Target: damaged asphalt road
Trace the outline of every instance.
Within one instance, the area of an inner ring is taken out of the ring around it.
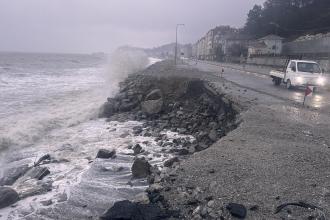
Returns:
[[[174,75],[198,77],[208,81],[220,92],[245,108],[239,116],[241,122],[238,128],[234,130],[205,150],[194,154],[180,164],[177,170],[175,181],[167,183],[166,190],[162,194],[172,208],[181,209],[186,219],[213,219],[208,213],[210,199],[212,203],[212,210],[217,210],[217,215],[227,219],[234,219],[225,207],[230,203],[236,203],[244,205],[247,209],[246,219],[322,219],[330,215],[330,172],[329,168],[330,148],[329,127],[330,119],[329,114],[321,113],[314,109],[304,108],[297,104],[235,85],[217,76],[211,72],[202,72],[190,67],[182,67],[176,68],[165,66],[160,70],[148,74]],[[276,207],[286,203],[298,202],[300,201],[320,207],[323,211],[296,207],[285,207],[279,213],[275,214]],[[195,198],[194,202],[188,202]]]

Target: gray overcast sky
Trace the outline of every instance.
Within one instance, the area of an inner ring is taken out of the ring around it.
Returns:
[[[143,47],[153,47],[174,41],[176,23],[186,23],[185,28],[181,29],[180,42],[194,42],[208,30],[214,26],[226,24],[238,27],[243,26],[248,12],[255,4],[262,4],[266,0],[0,0],[0,51],[47,52],[95,52],[100,51],[109,52],[121,45],[129,45]]]

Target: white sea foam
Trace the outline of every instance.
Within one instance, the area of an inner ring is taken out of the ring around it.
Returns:
[[[147,58],[149,59],[148,66],[149,64],[149,66],[161,61],[163,60],[158,58],[152,57]]]
[[[17,63],[10,64],[15,72],[2,74],[8,84],[0,87],[0,164],[1,168],[0,179],[4,168],[18,161],[27,162],[31,165],[41,156],[48,153],[55,159],[68,159],[66,163],[54,163],[46,165],[52,173],[42,181],[53,180],[53,187],[51,192],[26,198],[18,202],[17,206],[0,210],[1,219],[16,219],[23,214],[31,219],[38,218],[37,213],[44,208],[39,202],[52,198],[54,208],[62,205],[58,200],[59,196],[64,193],[68,196],[70,201],[74,203],[84,202],[89,204],[96,203],[90,209],[97,213],[109,207],[116,199],[131,198],[137,193],[144,189],[143,181],[132,188],[127,183],[130,178],[130,168],[133,157],[124,155],[132,151],[126,148],[128,144],[140,143],[148,152],[161,152],[151,137],[136,137],[130,134],[127,138],[120,138],[121,134],[126,131],[131,133],[133,127],[139,124],[139,122],[127,122],[123,123],[115,122],[108,123],[104,120],[96,118],[99,108],[109,95],[114,94],[117,83],[131,73],[142,69],[146,66],[158,61],[154,59],[146,59],[144,54],[130,54],[124,53],[113,55],[113,61],[109,69],[100,64],[96,65],[85,57],[65,58],[56,55],[55,64],[50,63],[53,55],[46,59],[34,60],[40,57],[33,54],[33,59],[25,58],[30,62],[25,64]],[[94,160],[92,164],[88,163],[89,159],[94,159],[99,148],[115,148],[121,156],[113,161]],[[167,157],[161,153],[161,157],[151,157],[151,163],[160,163]],[[20,191],[26,190],[27,185],[21,184],[19,179],[13,187]],[[85,60],[60,66],[68,60]],[[115,170],[119,166],[125,167],[123,171],[117,174]],[[100,169],[109,171],[105,177]],[[63,60],[59,64],[57,60]],[[143,144],[147,140],[149,144]],[[81,66],[84,62],[88,64]],[[48,60],[44,64],[43,60]]]
[[[114,202],[118,200],[129,199],[133,199],[136,194],[144,190],[146,186],[146,182],[137,183],[133,188],[128,183],[131,179],[130,169],[134,156],[132,156],[133,150],[127,148],[128,145],[140,144],[145,152],[149,152],[148,159],[151,164],[161,164],[172,155],[163,152],[161,147],[155,142],[154,137],[137,136],[133,135],[133,127],[141,125],[141,123],[136,121],[120,122],[113,121],[107,122],[103,119],[91,120],[69,128],[65,129],[65,132],[58,130],[53,130],[49,135],[47,140],[41,142],[32,149],[26,148],[20,152],[23,154],[30,155],[32,161],[47,153],[51,153],[52,157],[59,160],[65,159],[69,162],[61,163],[54,163],[43,165],[49,168],[51,173],[43,181],[53,180],[53,190],[47,193],[30,197],[19,202],[16,207],[10,207],[1,211],[3,215],[14,219],[23,212],[28,212],[30,216],[40,216],[39,212],[46,207],[41,206],[41,201],[52,199],[53,203],[50,207],[55,209],[62,204],[58,200],[59,196],[65,193],[71,203],[78,201],[83,204],[89,204],[91,209],[93,204],[97,203],[97,208],[103,211],[109,207]],[[98,149],[116,149],[118,155],[116,159],[107,160],[99,159],[95,159]],[[18,180],[13,187],[19,192],[26,190],[26,185]],[[170,131],[165,133],[170,140],[180,137],[186,137]],[[123,133],[128,133],[127,137],[122,136]],[[104,195],[98,195],[101,189]],[[69,209],[76,210],[75,205]],[[72,214],[68,212],[66,218]],[[122,167],[119,172],[117,167]],[[89,160],[95,161],[89,164]]]
[[[145,69],[149,64],[149,59],[143,51],[139,50],[134,50],[134,51],[118,49],[113,53],[111,54],[109,64],[106,73],[105,77],[107,81],[107,85],[109,89],[108,92],[110,96],[115,94],[118,90],[118,83],[122,81],[130,74]]]
[[[140,52],[136,52],[118,51],[112,55],[110,64],[96,67],[72,68],[71,63],[69,68],[47,69],[47,64],[37,66],[42,66],[42,70],[18,68],[23,72],[13,72],[5,76],[7,85],[0,87],[1,96],[0,97],[0,152],[11,147],[13,148],[30,146],[34,144],[44,137],[51,130],[74,125],[96,116],[100,105],[105,101],[107,97],[116,94],[118,82],[122,81],[129,74],[141,70],[147,66],[158,61],[157,59],[148,59],[144,53]]]

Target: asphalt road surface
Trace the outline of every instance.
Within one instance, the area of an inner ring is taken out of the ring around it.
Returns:
[[[265,219],[269,220],[316,219],[329,219],[330,213],[330,136],[330,107],[329,102],[330,96],[328,91],[322,90],[307,99],[306,104],[313,107],[308,108],[302,106],[304,91],[299,89],[293,90],[287,90],[284,85],[277,87],[272,84],[267,72],[253,71],[240,71],[238,64],[231,67],[227,63],[223,77],[227,80],[220,79],[221,64],[189,62],[189,66],[174,71],[164,68],[154,71],[155,73],[197,77],[204,79],[216,88],[218,92],[241,106],[245,107],[240,113],[238,118],[240,122],[238,127],[207,149],[194,154],[181,162],[179,167],[176,171],[176,180],[171,185],[171,190],[165,193],[165,200],[169,202],[170,206],[182,210],[187,219],[195,219],[191,217],[197,208],[185,205],[190,201],[186,195],[190,193],[182,185],[200,189],[203,196],[211,195],[215,202],[214,210],[218,210],[225,219],[237,219],[231,217],[224,208],[229,203],[239,203],[249,208],[246,219],[251,220]],[[296,207],[291,207],[278,213],[274,212],[279,205],[300,201],[314,205],[321,208],[316,210]],[[202,203],[197,203],[201,210],[206,205]],[[258,210],[254,211],[248,207],[258,206]]]
[[[212,72],[217,76],[221,77],[221,71],[224,67],[224,73],[222,76],[227,80],[242,87],[261,93],[269,95],[279,99],[286,100],[301,104],[303,103],[305,90],[302,88],[286,89],[285,85],[275,86],[272,81],[268,74],[267,70],[262,71],[262,69],[258,69],[258,72],[249,70],[245,70],[243,65],[239,69],[237,65],[232,67],[228,64],[214,63],[199,61],[196,65],[196,61],[189,61],[188,64],[193,67],[197,68],[204,71]],[[330,113],[330,92],[323,88],[318,88],[317,92],[316,92],[311,95],[306,97],[305,105],[318,109],[323,112]]]

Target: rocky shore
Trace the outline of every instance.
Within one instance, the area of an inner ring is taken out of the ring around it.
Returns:
[[[120,89],[117,95],[108,99],[101,109],[99,119],[92,120],[67,130],[69,137],[76,136],[54,146],[47,146],[36,149],[28,149],[6,158],[9,163],[0,179],[0,218],[11,219],[55,219],[235,219],[286,219],[310,219],[321,220],[326,219],[330,212],[329,160],[330,156],[329,116],[284,100],[248,89],[227,81],[215,72],[203,72],[187,65],[174,67],[171,62],[160,62],[140,72],[131,75],[120,84]]]
[[[132,75],[122,85],[120,94],[124,99],[116,97],[108,101],[105,106],[110,106],[104,113],[115,120],[142,120],[144,124],[141,129],[137,129],[139,135],[147,135],[154,134],[161,145],[167,142],[157,138],[157,134],[162,128],[172,130],[193,136],[192,142],[173,140],[167,152],[174,153],[173,159],[160,164],[157,168],[151,168],[148,178],[150,185],[142,201],[156,208],[159,217],[151,216],[140,219],[252,219],[286,219],[326,219],[330,212],[328,171],[329,163],[326,158],[330,157],[329,146],[330,140],[328,136],[330,120],[329,116],[268,95],[251,90],[224,80],[217,72],[202,72],[190,66],[175,67],[169,63],[161,62],[136,75]],[[130,100],[131,91],[137,91],[132,99],[137,101],[130,110],[121,111],[111,106],[120,106],[120,100]],[[121,219],[111,215],[111,208],[104,219]],[[168,92],[167,85],[172,85],[173,92]],[[138,81],[133,78],[141,78],[141,83],[132,83]],[[135,210],[144,209],[139,206]],[[194,94],[188,88],[193,88]]]
[[[141,121],[144,125],[133,128],[136,136],[148,136],[155,137],[155,140],[165,153],[171,155],[169,159],[158,165],[152,166],[148,163],[148,153],[143,150],[140,145],[132,146],[136,158],[132,167],[133,178],[147,178],[150,185],[144,196],[139,195],[139,201],[135,203],[127,202],[118,202],[102,216],[102,219],[166,219],[170,218],[185,219],[193,218],[194,212],[188,218],[184,210],[176,209],[170,206],[169,202],[164,199],[163,193],[176,189],[176,174],[180,168],[180,162],[191,155],[206,149],[230,131],[237,127],[237,116],[239,107],[214,89],[208,82],[197,78],[173,76],[164,76],[153,74],[155,69],[161,70],[161,67],[167,67],[172,65],[164,62],[151,67],[145,71],[130,75],[125,81],[120,84],[120,92],[114,97],[108,99],[101,109],[100,117],[107,117],[108,121],[133,120]],[[190,188],[191,197],[187,201],[191,206],[198,203],[194,195],[200,193],[199,189]],[[210,205],[209,216],[215,219],[220,217],[212,207],[212,198],[208,196],[207,201]],[[166,132],[175,132],[184,136],[186,138],[168,139]],[[210,173],[215,172],[208,169]]]
[[[171,202],[163,198],[162,192],[171,192],[175,187],[176,175],[182,162],[193,155],[203,151],[229,132],[238,126],[237,115],[241,109],[232,101],[216,91],[210,83],[197,77],[171,76],[167,74],[173,73],[173,64],[166,62],[160,62],[140,72],[129,75],[121,84],[117,95],[108,99],[101,109],[98,122],[91,121],[90,124],[100,123],[107,128],[100,132],[117,139],[105,139],[98,144],[99,138],[84,138],[82,142],[77,139],[79,146],[74,146],[73,141],[51,147],[55,149],[51,153],[48,148],[42,149],[27,149],[26,153],[20,152],[7,158],[9,166],[4,169],[0,181],[0,209],[4,210],[4,218],[13,219],[19,217],[23,219],[36,219],[40,218],[61,219],[163,219],[173,218],[180,219],[186,218],[184,211],[171,206]],[[82,132],[85,128],[90,129],[90,125],[73,128],[73,132]],[[99,146],[91,150],[90,146]]]

